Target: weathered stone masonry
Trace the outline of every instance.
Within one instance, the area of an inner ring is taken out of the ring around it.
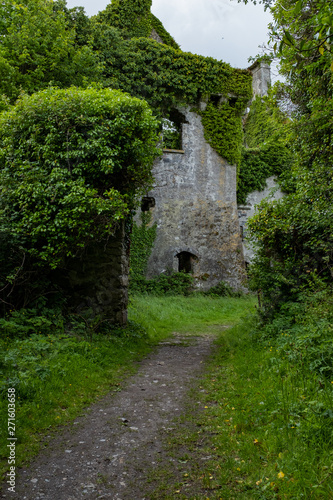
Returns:
[[[155,187],[147,196],[151,198],[152,223],[157,223],[157,237],[147,267],[146,278],[173,271],[182,271],[191,272],[196,279],[196,287],[206,290],[222,281],[226,281],[235,288],[241,288],[245,283],[245,264],[249,263],[253,255],[253,251],[244,238],[246,234],[246,224],[248,216],[253,215],[255,205],[264,197],[269,196],[269,190],[275,187],[274,179],[269,179],[269,188],[260,193],[254,193],[248,198],[248,203],[237,210],[236,193],[236,166],[229,164],[206,142],[200,116],[188,108],[178,109],[184,116],[182,126],[182,151],[165,150],[162,158],[157,161],[154,166]],[[250,69],[253,75],[253,95],[266,95],[270,84],[270,69],[267,63],[254,63]],[[201,102],[201,109],[206,104]],[[279,191],[276,196],[282,196]]]
[[[71,310],[78,314],[90,309],[93,316],[99,316],[104,320],[109,320],[113,323],[125,325],[127,321],[128,289],[129,260],[128,249],[126,241],[124,224],[121,225],[117,232],[108,241],[95,243],[88,246],[81,257],[73,259],[68,263],[67,269],[61,273],[57,272],[57,281],[64,286],[68,294],[68,303]]]
[[[182,125],[182,151],[164,151],[163,157],[154,164],[155,187],[148,195],[155,199],[155,205],[152,209],[152,223],[157,222],[157,237],[147,267],[147,278],[166,272],[184,270],[193,273],[198,288],[207,289],[223,280],[238,288],[242,285],[244,278],[244,263],[240,233],[236,199],[236,166],[230,165],[206,142],[200,116],[186,108],[178,109],[185,115],[185,121]]]

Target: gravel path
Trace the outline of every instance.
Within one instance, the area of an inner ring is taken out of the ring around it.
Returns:
[[[172,339],[159,345],[158,349],[142,361],[138,372],[128,380],[125,388],[119,393],[113,393],[86,409],[85,414],[67,427],[65,431],[56,436],[28,468],[21,469],[18,473],[15,495],[3,488],[0,498],[13,498],[23,500],[77,500],[81,499],[148,500],[150,496],[145,496],[147,478],[146,471],[154,466],[163,454],[162,431],[172,429],[173,419],[183,413],[187,393],[192,384],[202,371],[204,361],[212,350],[213,336],[188,337],[175,335]]]

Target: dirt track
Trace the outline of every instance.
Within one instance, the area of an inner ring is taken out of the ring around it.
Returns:
[[[161,344],[157,350],[142,361],[138,372],[128,380],[125,387],[121,392],[108,395],[96,404],[91,406],[63,432],[51,441],[47,449],[43,450],[29,467],[18,471],[15,495],[4,488],[0,497],[31,500],[66,500],[91,499],[148,500],[147,473],[163,455],[163,431],[172,431],[173,419],[183,413],[188,391],[202,371],[205,360],[212,350],[214,336],[189,337],[176,335],[172,339]]]

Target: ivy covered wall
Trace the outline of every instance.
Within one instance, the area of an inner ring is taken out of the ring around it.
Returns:
[[[126,91],[133,96],[144,98],[150,105],[156,116],[168,118],[172,109],[180,105],[189,105],[202,116],[206,139],[219,154],[233,164],[240,164],[242,136],[242,115],[252,95],[252,76],[249,70],[234,69],[228,64],[215,59],[181,51],[170,35],[166,31],[160,21],[150,14],[150,0],[115,0],[95,18],[92,43],[99,56],[103,66],[104,85]],[[163,44],[149,38],[153,27],[165,43]],[[206,109],[200,107],[201,100],[207,103]]]
[[[237,194],[237,199],[239,204],[245,204],[248,194],[256,190],[260,191],[265,188],[267,178],[275,176],[284,192],[289,192],[292,188],[292,180],[290,172],[292,163],[292,156],[291,149],[289,145],[289,126],[287,117],[278,107],[273,97],[269,96],[262,97],[256,97],[251,106],[250,111],[246,119],[244,129],[244,145],[241,151],[241,166],[239,174],[239,178]]]
[[[97,15],[97,21],[108,24],[122,30],[122,36],[125,38],[140,37],[149,37],[152,30],[151,16],[150,11],[152,0],[113,0],[106,8]]]

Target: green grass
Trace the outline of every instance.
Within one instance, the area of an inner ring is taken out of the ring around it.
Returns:
[[[58,334],[46,335],[34,334],[26,338],[14,339],[3,337],[0,341],[1,354],[0,359],[1,374],[0,383],[1,398],[0,405],[0,427],[2,437],[0,448],[0,472],[2,478],[8,466],[7,431],[8,411],[7,388],[15,388],[16,402],[16,466],[21,465],[37,453],[45,435],[49,435],[61,425],[72,420],[88,405],[110,391],[120,391],[122,379],[135,369],[135,361],[146,354],[151,349],[151,344],[145,336],[136,335],[138,329],[131,327],[122,331],[122,337],[111,335],[93,335],[89,341],[81,337]]]
[[[190,406],[185,416],[174,423],[174,430],[165,439],[166,450],[173,461],[164,460],[157,469],[151,471],[151,488],[150,499],[207,499],[211,500],[228,499],[333,499],[333,485],[332,414],[333,389],[330,381],[325,381],[302,366],[279,358],[279,353],[275,348],[258,343],[251,334],[254,330],[254,317],[220,334],[216,351],[209,364],[205,376],[199,383],[193,394],[193,401],[200,399],[200,405]]]
[[[129,329],[108,335],[93,335],[91,339],[61,334],[30,335],[17,339],[3,337],[1,341],[2,352],[0,358],[2,397],[0,415],[2,435],[7,435],[6,394],[8,386],[17,387],[17,466],[38,451],[43,436],[50,434],[60,425],[72,420],[83,408],[109,391],[119,391],[124,377],[135,370],[135,360],[145,355],[151,347],[174,332],[192,335],[217,335],[216,348],[206,368],[206,374],[193,390],[193,397],[185,415],[175,422],[171,432],[165,431],[165,454],[157,467],[148,472],[147,488],[150,500],[175,498],[199,500],[238,499],[333,499],[333,379],[328,377],[328,358],[315,363],[315,348],[322,354],[325,345],[330,346],[330,303],[321,296],[304,311],[293,307],[294,320],[286,315],[258,331],[254,314],[256,301],[252,296],[237,298],[213,298],[200,295],[157,297],[136,295],[131,298],[130,319],[142,325],[143,329],[131,324]],[[6,468],[7,445],[2,443],[2,474]]]
[[[159,297],[143,295],[136,295],[131,298],[130,311],[130,318],[139,323],[147,330],[150,338],[159,340],[169,335],[173,332],[184,333],[196,333],[213,332],[215,328],[217,332],[221,330],[220,326],[228,326],[233,325],[239,321],[242,316],[250,314],[254,312],[257,301],[255,297],[250,295],[239,298],[221,297],[214,298],[199,294],[186,297],[182,296],[169,296]]]

